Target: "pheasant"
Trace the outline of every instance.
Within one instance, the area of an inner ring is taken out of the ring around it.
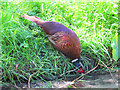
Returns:
[[[25,14],[20,17],[23,17],[28,20],[34,22],[41,27],[41,28],[45,33],[46,34],[48,35],[48,39],[49,41],[55,49],[56,49],[67,57],[70,58],[72,63],[78,68],[78,72],[80,73],[84,73],[84,70],[82,68],[83,66],[81,62],[80,62],[81,46],[80,41],[78,37],[75,32],[69,29],[65,26],[57,22],[51,21],[44,21],[39,18],[35,16],[29,16]]]

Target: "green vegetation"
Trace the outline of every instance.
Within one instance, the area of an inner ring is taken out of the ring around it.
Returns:
[[[119,46],[120,40],[120,35],[116,34],[118,35],[116,35],[113,37],[112,46],[113,50],[112,51],[113,59],[117,61],[120,57],[120,44]]]
[[[92,68],[94,67],[93,63],[93,61],[95,65],[99,59],[100,61],[104,62],[108,67],[116,69],[117,60],[116,62],[112,57],[112,51],[111,42],[114,36],[117,35],[118,25],[118,4],[117,2],[109,1],[99,2],[95,1],[87,2],[88,1],[82,2],[75,2],[69,1],[59,2],[61,1],[55,2],[19,2],[16,1],[12,2],[1,2],[0,7],[1,5],[2,13],[2,43],[1,47],[2,51],[2,59],[1,57],[2,65],[2,76],[1,78],[3,82],[5,82],[9,81],[14,84],[16,84],[16,81],[21,82],[21,81],[25,81],[29,79],[30,75],[32,75],[31,80],[40,79],[44,80],[45,78],[49,79],[56,76],[64,75],[68,76],[69,75],[76,75],[76,73],[77,72],[64,74],[66,72],[75,68],[71,62],[69,62],[69,59],[63,57],[57,50],[53,49],[53,48],[47,39],[47,37],[41,29],[41,28],[34,23],[18,16],[21,15],[25,13],[29,15],[33,15],[38,17],[46,21],[54,21],[58,22],[75,31],[79,38],[81,42],[81,56],[85,62],[85,65],[88,66],[88,65]],[[107,69],[103,67],[100,69],[102,73],[102,68],[107,71]]]

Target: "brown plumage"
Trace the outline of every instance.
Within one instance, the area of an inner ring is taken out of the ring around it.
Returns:
[[[72,60],[75,60],[72,62],[76,62],[73,64],[77,67],[79,67],[80,66],[78,62],[79,58],[80,58],[81,50],[80,41],[75,32],[69,29],[63,25],[57,22],[49,21],[44,21],[37,17],[33,16],[29,16],[25,14],[22,16],[20,17],[24,17],[24,18],[34,22],[41,27],[44,32],[48,35],[49,35],[48,39],[54,48],[61,52],[66,56]]]

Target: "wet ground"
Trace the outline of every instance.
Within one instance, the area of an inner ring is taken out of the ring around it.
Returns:
[[[69,78],[65,80],[59,80],[44,82],[40,80],[34,81],[36,82],[31,82],[30,87],[33,88],[69,88],[67,87],[76,88],[116,88],[120,87],[120,82],[119,84],[120,76],[120,72],[116,73],[112,73],[112,76],[110,73],[98,75],[99,74],[93,74],[90,76],[91,75],[87,76],[87,75],[83,78],[81,80],[77,80],[77,82],[73,83],[71,83],[73,82],[69,80]],[[28,84],[26,83],[21,83],[23,84],[20,84],[16,87],[19,88],[28,88]]]

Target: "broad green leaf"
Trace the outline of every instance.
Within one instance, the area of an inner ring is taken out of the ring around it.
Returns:
[[[113,58],[116,62],[120,57],[120,34],[119,36],[118,34],[114,36],[113,39],[111,46],[112,46],[112,52]]]

